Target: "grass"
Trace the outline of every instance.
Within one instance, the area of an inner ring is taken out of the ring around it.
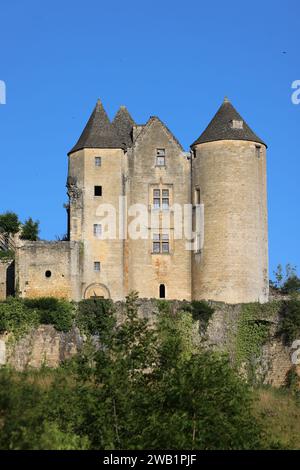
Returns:
[[[265,444],[267,448],[290,449],[300,449],[300,401],[290,392],[283,389],[276,389],[269,387],[265,387],[254,390],[254,410],[255,414],[261,422],[264,432],[264,436]]]

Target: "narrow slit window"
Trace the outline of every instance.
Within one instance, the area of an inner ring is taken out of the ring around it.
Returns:
[[[256,157],[259,158],[260,158],[261,154],[261,148],[258,144],[256,147]]]
[[[165,286],[164,284],[160,284],[159,289],[159,297],[161,298],[165,298]]]
[[[102,186],[94,186],[94,195],[97,196],[102,196]]]
[[[198,205],[200,204],[200,190],[201,189],[197,188],[195,190],[195,204]]]
[[[96,167],[100,167],[102,163],[102,161],[101,157],[97,156],[99,157],[95,157],[95,165]]]

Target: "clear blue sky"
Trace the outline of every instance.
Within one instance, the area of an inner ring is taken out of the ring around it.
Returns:
[[[129,1],[111,0],[59,1],[7,0],[0,5],[0,79],[7,83],[7,105],[0,105],[0,154],[1,162],[0,211],[15,210],[23,221],[28,215],[41,221],[41,237],[51,239],[66,232],[66,219],[63,203],[67,201],[65,190],[68,151],[76,141],[96,101],[100,96],[111,118],[121,104],[126,104],[136,122],[145,122],[150,115],[158,115],[170,128],[186,149],[206,126],[226,94],[257,134],[268,143],[268,178],[270,261],[271,272],[278,263],[292,262],[300,268],[299,235],[300,172],[299,141],[300,106],[291,103],[291,83],[300,78],[300,1],[223,1],[175,0]]]

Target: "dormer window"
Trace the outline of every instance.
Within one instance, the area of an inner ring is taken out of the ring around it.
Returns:
[[[163,167],[165,166],[165,149],[157,149],[156,152],[156,166]]]
[[[243,121],[241,120],[232,120],[231,123],[231,127],[234,129],[243,129]]]

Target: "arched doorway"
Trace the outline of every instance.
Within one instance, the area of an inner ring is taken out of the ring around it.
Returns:
[[[109,289],[103,284],[98,283],[94,283],[94,284],[89,285],[86,289],[84,293],[84,299],[95,298],[99,298],[110,299],[111,297]]]

